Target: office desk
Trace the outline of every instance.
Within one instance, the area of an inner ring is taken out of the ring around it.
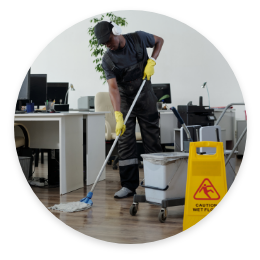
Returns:
[[[178,120],[172,111],[173,110],[159,110],[160,116],[159,124],[160,126],[160,140],[161,144],[169,144],[174,143],[174,129],[178,127]],[[140,128],[139,124],[136,124],[136,132],[140,132]]]
[[[105,132],[105,113],[109,112],[62,112],[60,113],[43,113],[15,114],[14,118],[15,122],[22,122],[27,128],[30,135],[30,148],[55,149],[59,149],[60,153],[59,159],[60,169],[60,194],[64,194],[83,187],[83,125],[86,130],[85,134],[86,138],[86,160],[87,164],[86,171],[86,184],[88,185],[93,184],[96,177],[100,170],[105,159],[105,144],[104,140]],[[105,179],[105,169],[100,179],[101,180]]]

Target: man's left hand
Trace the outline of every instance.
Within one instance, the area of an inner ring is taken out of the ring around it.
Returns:
[[[146,76],[148,81],[149,79],[150,81],[150,77],[154,74],[154,67],[156,64],[156,62],[154,60],[150,59],[148,59],[147,64],[144,70],[144,73],[143,78],[144,80]]]

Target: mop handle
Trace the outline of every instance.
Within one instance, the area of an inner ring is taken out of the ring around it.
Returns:
[[[171,109],[179,121],[186,133],[188,140],[188,141],[192,141],[192,139],[189,131],[183,120],[175,107],[171,107],[170,109]]]
[[[171,107],[170,109],[171,109],[179,121],[182,126],[184,123],[183,119],[182,119],[177,110],[175,107]]]
[[[93,192],[98,181],[103,172],[104,169],[111,155],[118,140],[121,134],[121,131],[120,133],[116,138],[107,156],[99,173],[92,187],[90,192]],[[142,90],[144,85],[145,85],[146,79],[147,78],[145,78],[137,93],[135,98],[128,112],[124,121],[124,123],[125,125],[127,121],[137,100]]]

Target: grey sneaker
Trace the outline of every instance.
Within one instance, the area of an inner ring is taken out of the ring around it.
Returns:
[[[132,196],[136,193],[134,192],[133,192],[127,188],[125,187],[121,187],[123,188],[114,194],[114,198],[119,198],[117,199],[125,198],[131,196]]]

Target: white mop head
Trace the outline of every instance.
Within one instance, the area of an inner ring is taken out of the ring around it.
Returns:
[[[71,212],[82,211],[91,208],[91,206],[90,204],[78,201],[79,202],[71,202],[64,204],[57,204],[53,206],[48,208],[48,209],[57,210],[64,212]]]

